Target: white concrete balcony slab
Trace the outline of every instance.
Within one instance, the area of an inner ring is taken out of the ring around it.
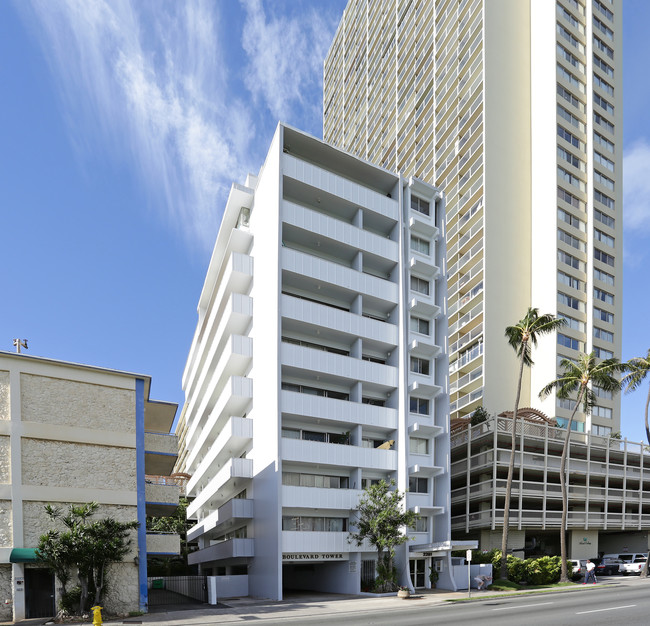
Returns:
[[[409,312],[414,313],[434,319],[440,315],[441,307],[435,304],[432,298],[420,297],[414,297],[409,300],[408,306]]]
[[[414,463],[413,462],[413,458],[411,458],[412,465],[408,467],[408,476],[425,477],[432,477],[440,475],[445,471],[443,467],[433,465],[433,462],[429,459]]]
[[[329,465],[347,467],[356,467],[388,471],[397,471],[397,452],[393,450],[384,450],[337,444],[282,438],[281,443],[281,452],[283,461],[303,463]]]
[[[214,442],[207,451],[197,468],[193,471],[191,479],[187,483],[188,492],[192,491],[197,484],[203,480],[205,473],[210,471],[212,467],[223,465],[230,458],[239,456],[243,449],[253,439],[253,421],[247,418],[239,417],[230,417]]]
[[[316,349],[285,343],[281,343],[281,365],[309,371],[313,373],[332,376],[394,388],[398,386],[398,371],[395,367],[331,353]]]
[[[442,392],[442,387],[429,382],[415,380],[410,382],[408,387],[409,393],[419,397],[434,398]]]
[[[414,233],[423,235],[429,238],[437,239],[439,235],[439,230],[435,225],[433,217],[429,217],[419,213],[412,213],[408,222],[410,231]]]
[[[188,564],[195,564],[241,557],[254,557],[254,540],[250,538],[240,538],[227,540],[193,552],[188,555]]]
[[[193,490],[188,489],[188,496],[194,496],[187,509],[187,517],[192,517],[199,508],[207,506],[213,510],[233,497],[235,490],[241,490],[240,488],[245,482],[253,477],[253,459],[239,458],[229,460],[211,479],[204,479],[208,482],[197,484]]]
[[[191,441],[200,425],[203,417],[211,412],[216,405],[222,392],[228,393],[227,384],[231,376],[242,375],[247,371],[253,356],[253,341],[250,337],[239,335],[231,335],[224,343],[220,354],[214,354],[216,361],[213,365],[208,366],[210,373],[202,392],[194,395],[187,404],[186,414],[189,426],[187,436]]]
[[[363,493],[362,489],[332,489],[283,485],[282,488],[282,506],[288,508],[328,509],[344,511],[354,510],[358,508],[359,500]]]
[[[408,349],[411,355],[431,358],[435,358],[440,355],[442,351],[441,347],[435,344],[431,341],[419,340],[420,339],[410,341]]]
[[[289,154],[282,154],[282,170],[285,175],[333,195],[337,196],[365,209],[396,221],[399,219],[398,202],[383,194],[379,193],[317,166],[296,158]]]
[[[416,422],[411,424],[408,428],[409,435],[416,437],[435,437],[444,433],[445,430],[443,426],[421,422]]]
[[[423,516],[434,516],[444,514],[446,508],[442,506],[417,505],[412,508],[414,512]]]
[[[330,330],[339,332],[354,338],[359,338],[383,344],[389,349],[398,345],[398,329],[396,325],[365,317],[285,294],[281,299],[281,314],[283,318],[293,320],[326,328]]]
[[[180,555],[180,537],[178,534],[166,533],[151,533],[147,532],[146,537],[146,549],[147,555]]]
[[[216,510],[212,512],[191,528],[188,531],[187,535],[188,541],[193,541],[204,535],[223,534],[226,530],[242,520],[252,519],[254,511],[254,501],[249,499],[231,499]]]
[[[286,415],[291,415],[316,419],[320,419],[365,425],[391,430],[397,429],[398,411],[395,409],[323,397],[283,390],[281,394],[281,412]]]
[[[231,376],[226,384],[218,401],[214,408],[201,425],[200,429],[195,434],[195,440],[191,446],[187,459],[187,466],[190,472],[194,470],[196,459],[201,457],[214,442],[227,420],[233,415],[241,415],[252,399],[253,391],[253,379],[241,376]]]
[[[434,280],[440,273],[440,268],[427,260],[416,255],[410,257],[408,264],[411,271],[419,275],[423,275]]]
[[[335,218],[288,201],[284,200],[282,204],[282,222],[338,243],[339,248],[343,246],[356,250],[360,250],[397,263],[398,259],[398,246],[396,242]]]
[[[398,303],[398,285],[392,282],[350,268],[330,261],[325,260],[303,252],[288,248],[283,248],[281,252],[282,269],[296,274],[310,280],[345,289],[352,294],[356,293],[394,304]]]
[[[302,552],[319,553],[330,553],[334,552],[343,553],[355,552],[360,550],[353,544],[348,543],[348,532],[332,532],[282,531],[282,549],[283,553],[298,553]]]
[[[172,434],[152,433],[145,433],[145,473],[156,475],[168,475],[172,473],[175,464],[178,456],[178,440],[177,436]]]

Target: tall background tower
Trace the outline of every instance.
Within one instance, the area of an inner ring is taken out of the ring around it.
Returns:
[[[620,0],[349,0],[324,66],[324,140],[387,168],[418,177],[445,190],[447,213],[447,258],[451,418],[461,417],[482,406],[495,413],[513,404],[516,372],[514,357],[504,338],[504,326],[516,322],[530,305],[568,319],[563,332],[543,340],[534,355],[536,363],[524,382],[522,401],[558,418],[560,425],[570,414],[572,404],[552,397],[543,403],[536,398],[540,388],[555,377],[559,359],[594,349],[599,357],[620,356],[622,319],[622,84],[621,57],[622,13]],[[599,400],[590,417],[578,413],[576,428],[603,435],[620,430],[620,402],[596,390]]]

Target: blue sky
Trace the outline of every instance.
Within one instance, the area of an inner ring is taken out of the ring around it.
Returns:
[[[0,349],[11,350],[13,337],[29,338],[29,354],[137,372],[152,375],[152,398],[183,403],[180,380],[196,322],[196,305],[230,183],[258,171],[278,120],[321,136],[322,62],[346,2],[342,0],[224,0],[217,2],[68,0],[0,1],[0,209],[2,217],[0,260],[3,295],[0,311]],[[650,346],[648,278],[650,215],[650,85],[648,79],[650,4],[644,0],[624,0],[625,164],[624,359],[645,353]],[[644,440],[643,415],[646,389],[623,399],[623,435],[637,441]]]

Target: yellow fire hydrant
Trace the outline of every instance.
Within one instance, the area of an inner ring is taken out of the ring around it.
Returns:
[[[103,624],[101,612],[102,607],[98,605],[91,607],[91,609],[93,612],[93,623],[92,621],[93,626],[102,626]]]

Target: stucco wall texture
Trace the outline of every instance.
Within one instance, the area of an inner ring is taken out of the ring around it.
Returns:
[[[11,484],[11,465],[10,442],[10,436],[0,436],[0,484]]]
[[[11,565],[0,564],[0,621],[11,621],[13,616],[12,613],[12,604],[5,605],[5,599],[12,599],[12,572]]]
[[[12,502],[9,500],[0,500],[0,547],[13,547],[12,520]],[[4,598],[0,595],[0,603]]]
[[[24,438],[21,442],[23,485],[33,485],[58,487],[128,490],[137,491],[136,473],[136,453],[135,449]]]
[[[0,371],[0,420],[10,420],[9,401],[9,382],[10,380],[8,371],[2,370],[4,371]]]
[[[135,433],[134,411],[135,391],[87,383],[27,374],[22,373],[21,378],[21,404],[22,420],[98,429],[109,429],[113,431]]]

